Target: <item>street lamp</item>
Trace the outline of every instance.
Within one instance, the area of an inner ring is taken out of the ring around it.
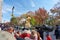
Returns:
[[[11,14],[12,18],[14,16],[13,11],[14,13],[14,7],[13,5],[12,12],[12,16]]]

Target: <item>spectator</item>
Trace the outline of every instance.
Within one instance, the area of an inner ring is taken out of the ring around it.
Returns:
[[[14,36],[11,34],[5,31],[0,31],[0,40],[16,40]]]
[[[50,37],[49,33],[47,33],[46,38],[46,40],[52,40],[51,35]]]
[[[43,39],[43,33],[44,31],[43,30],[39,28],[38,30],[37,28],[37,32],[39,32],[41,38]]]
[[[20,37],[21,33],[18,31],[17,31],[14,36],[17,38],[18,37]]]
[[[1,28],[0,26],[0,30],[1,32]]]
[[[30,30],[24,30],[20,36],[20,37],[24,39],[26,37],[30,38],[30,34],[31,34]]]
[[[34,30],[32,30],[31,35],[30,39],[31,38],[33,40],[37,40],[38,39],[37,32]]]
[[[38,36],[37,40],[42,40],[42,38],[40,36],[39,32],[37,32],[37,36]]]
[[[60,39],[60,26],[58,25],[56,25],[55,36],[56,34],[56,39]]]
[[[6,30],[14,36],[14,31],[13,27],[10,27]]]

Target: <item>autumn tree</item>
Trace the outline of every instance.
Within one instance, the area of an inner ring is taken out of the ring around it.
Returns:
[[[60,5],[59,7],[60,3],[59,1],[56,5],[55,3],[55,6],[51,9],[50,10],[52,14],[52,15],[56,15],[52,17],[56,18],[55,19],[55,22],[53,23],[58,24],[59,24],[60,14]]]
[[[36,20],[40,23],[38,24],[45,24],[45,22],[48,17],[48,13],[44,8],[40,8],[36,11],[35,12],[36,17],[35,15]]]

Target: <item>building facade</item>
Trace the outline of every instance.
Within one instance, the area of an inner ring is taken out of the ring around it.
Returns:
[[[2,4],[3,0],[0,0],[0,23],[2,23]]]

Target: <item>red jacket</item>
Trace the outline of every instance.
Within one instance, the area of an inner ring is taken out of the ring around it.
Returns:
[[[30,34],[26,33],[24,33],[19,36],[22,38],[29,37],[30,39]]]
[[[51,36],[47,36],[47,40],[52,40]]]

